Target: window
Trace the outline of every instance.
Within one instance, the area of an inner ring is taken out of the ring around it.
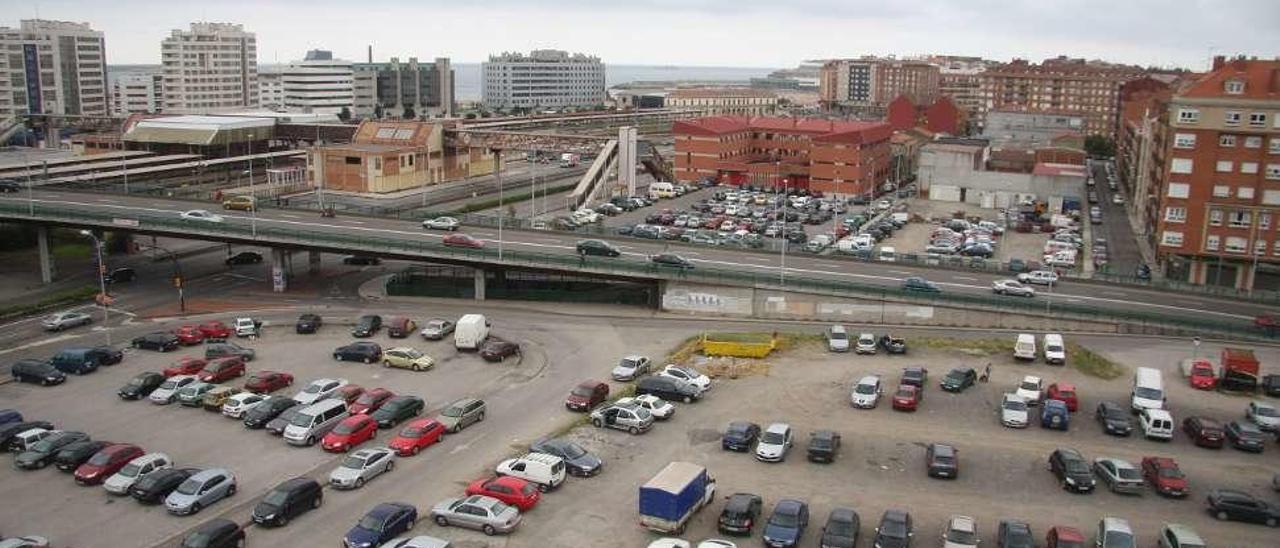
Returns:
[[[1280,137],[1275,138],[1271,138],[1269,142],[1269,150],[1268,150],[1270,154],[1280,154]],[[1280,120],[1280,117],[1276,118]]]
[[[1231,193],[1230,187],[1227,185],[1215,185],[1213,191],[1213,197],[1230,197]]]
[[[1273,255],[1280,255],[1280,240],[1278,240],[1273,243],[1273,249],[1272,251]]]
[[[1244,199],[1253,199],[1255,194],[1255,189],[1252,187],[1239,187],[1237,190],[1237,198]]]
[[[1191,124],[1198,123],[1200,113],[1199,113],[1198,109],[1192,109],[1184,108],[1179,110],[1178,117],[1178,122],[1184,124]]]
[[[1229,216],[1229,225],[1233,228],[1241,228],[1248,227],[1251,223],[1251,217],[1249,211],[1232,211]]]
[[[1242,113],[1238,111],[1229,111],[1224,114],[1224,124],[1230,126],[1237,126],[1240,124]]]
[[[1265,240],[1256,240],[1254,246],[1254,255],[1265,255],[1269,243]]]
[[[361,157],[344,157],[345,164],[350,165],[361,165]]]
[[[1208,235],[1205,241],[1205,249],[1211,251],[1215,251],[1219,249],[1220,243],[1220,237],[1216,235]]]
[[[1262,137],[1258,136],[1247,136],[1244,141],[1244,146],[1247,148],[1261,148],[1262,141]]]
[[[1266,212],[1259,214],[1259,228],[1265,230],[1270,229],[1271,218],[1271,214]]]
[[[1245,253],[1247,250],[1247,241],[1245,237],[1230,236],[1226,238],[1224,248],[1228,253]]]
[[[1219,141],[1220,147],[1236,147],[1237,135],[1225,134],[1221,135]]]
[[[1229,173],[1233,170],[1234,162],[1227,160],[1219,160],[1216,164],[1216,171],[1222,173]]]
[[[1263,190],[1262,204],[1269,205],[1280,205],[1280,190]]]
[[[1167,196],[1171,198],[1189,198],[1189,183],[1170,183],[1168,187]],[[1280,191],[1277,191],[1277,198],[1280,199]]]
[[[1186,216],[1186,207],[1166,207],[1165,221],[1179,223],[1185,222]]]
[[[1240,165],[1240,172],[1246,174],[1254,174],[1258,173],[1258,163],[1254,162],[1242,162]]]
[[[1244,93],[1245,84],[1243,81],[1237,80],[1229,80],[1225,82],[1224,89],[1225,93],[1235,95]]]
[[[1181,158],[1174,158],[1171,163],[1171,167],[1170,171],[1173,173],[1184,174],[1188,174],[1192,173],[1193,166],[1193,162],[1191,159]]]
[[[1249,125],[1253,127],[1265,127],[1266,121],[1266,113],[1255,113],[1257,112],[1249,114]]]
[[[1174,147],[1176,148],[1191,149],[1195,147],[1196,141],[1196,134],[1186,134],[1180,133],[1175,135],[1175,140]]]
[[[1215,226],[1219,226],[1222,224],[1223,212],[1220,210],[1210,210],[1210,225]]]
[[[1280,164],[1267,164],[1266,169],[1266,178],[1270,180],[1280,180]]]
[[[1181,247],[1183,244],[1183,232],[1165,231],[1162,234],[1161,245],[1171,247]]]

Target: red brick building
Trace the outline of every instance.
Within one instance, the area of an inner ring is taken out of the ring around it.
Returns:
[[[761,117],[730,117],[726,116],[677,121],[673,125],[675,148],[675,179],[684,182],[695,182],[706,178],[737,185],[788,186],[844,195],[867,193],[885,181],[892,170],[890,145],[891,127],[885,123]]]

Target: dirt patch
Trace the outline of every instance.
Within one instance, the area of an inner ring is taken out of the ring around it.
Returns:
[[[1075,368],[1085,374],[1107,380],[1117,379],[1126,372],[1126,368],[1104,356],[1085,347],[1075,344],[1067,344],[1069,360]]]
[[[918,337],[910,341],[914,346],[926,348],[952,351],[969,356],[978,357],[983,357],[1002,354],[1012,354],[1014,347],[1014,341],[1006,338],[998,339],[960,339],[929,337]]]

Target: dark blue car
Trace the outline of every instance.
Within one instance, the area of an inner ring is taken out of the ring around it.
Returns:
[[[14,422],[14,423],[23,421],[23,416],[19,411],[12,409],[0,409],[0,425]]]
[[[803,535],[808,522],[809,514],[807,504],[801,501],[790,499],[783,499],[777,503],[765,526],[763,533],[764,546],[775,548],[788,548],[797,546]]]
[[[415,507],[409,504],[392,502],[380,504],[365,514],[357,524],[347,532],[343,539],[343,545],[347,548],[370,548],[378,546],[411,529],[416,521],[417,511]]]
[[[722,438],[722,449],[741,452],[749,451],[760,434],[760,426],[754,423],[743,421],[736,421],[730,423]]]
[[[1043,403],[1043,408],[1041,414],[1041,425],[1043,428],[1067,430],[1069,426],[1070,414],[1068,409],[1065,403],[1059,400],[1048,400]]]

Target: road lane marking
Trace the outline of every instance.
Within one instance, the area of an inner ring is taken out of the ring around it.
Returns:
[[[979,280],[977,278],[962,276],[954,276],[951,279],[963,281],[976,282]]]
[[[905,276],[909,276],[913,274],[912,273],[907,271],[897,270],[888,270],[888,272]]]

